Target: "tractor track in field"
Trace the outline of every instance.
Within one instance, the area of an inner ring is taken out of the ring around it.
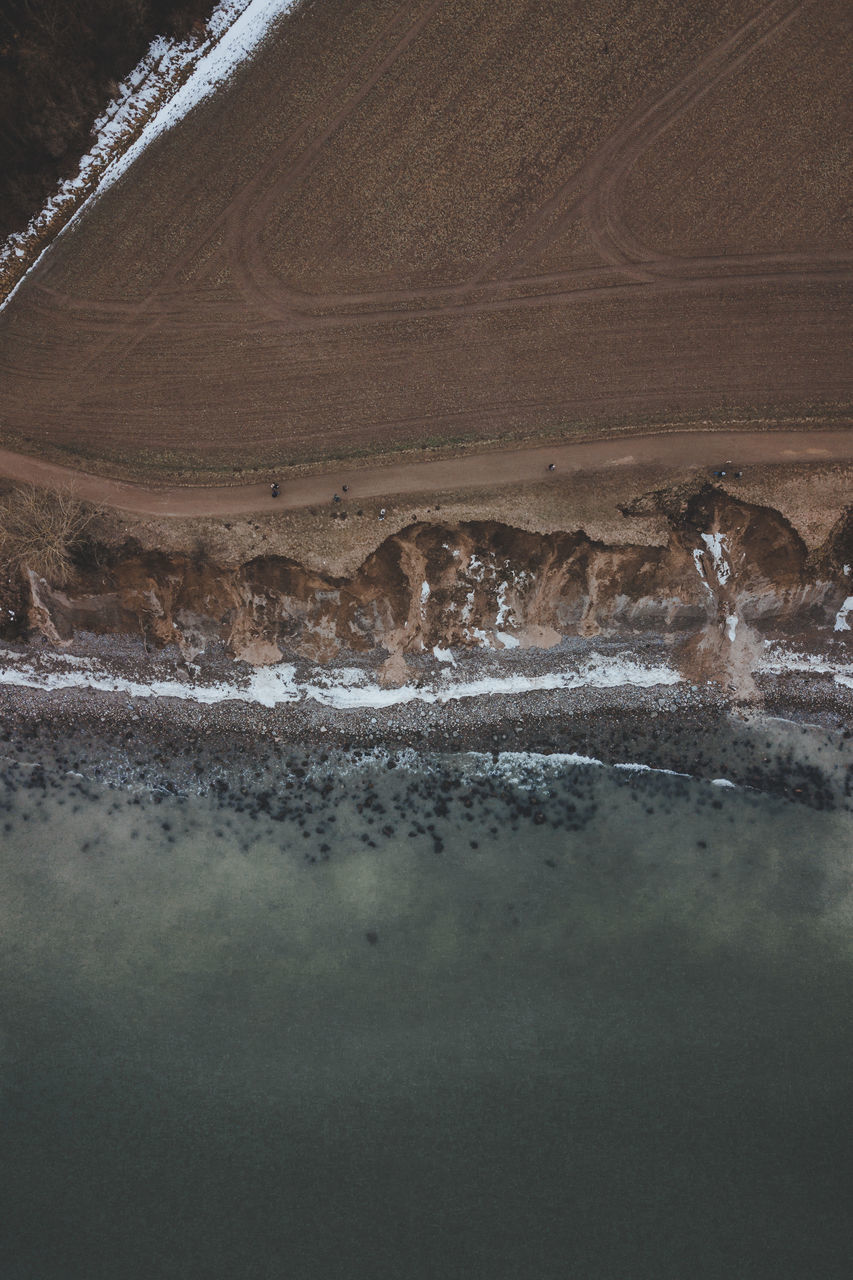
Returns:
[[[639,159],[686,113],[810,12],[815,0],[771,0],[719,40],[723,24],[643,100],[637,101],[556,190],[541,185],[520,222],[495,223],[503,242],[438,283],[431,259],[417,288],[397,264],[356,290],[297,286],[299,255],[286,253],[281,275],[263,240],[277,209],[305,195],[299,185],[330,146],[341,150],[341,131],[362,113],[377,119],[405,59],[415,59],[414,76],[436,74],[419,42],[453,9],[453,0],[409,0],[379,12],[360,49],[346,48],[300,119],[276,138],[213,210],[203,206],[205,169],[190,169],[177,198],[203,210],[156,278],[142,271],[138,297],[82,296],[86,282],[63,288],[63,270],[41,269],[4,317],[23,336],[0,346],[0,423],[11,441],[57,440],[73,457],[75,440],[90,450],[118,439],[130,473],[146,451],[209,457],[226,442],[255,469],[258,458],[333,456],[337,442],[389,454],[422,438],[527,438],[603,418],[633,424],[707,416],[718,422],[744,421],[747,410],[773,421],[820,417],[819,404],[832,405],[831,423],[849,402],[849,377],[839,356],[845,333],[845,293],[853,276],[853,256],[840,246],[759,252],[678,254],[659,252],[632,232],[622,207],[625,185]],[[572,225],[582,227],[590,248],[562,259],[560,239]]]

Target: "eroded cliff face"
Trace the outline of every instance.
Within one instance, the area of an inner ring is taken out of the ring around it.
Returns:
[[[796,531],[776,510],[739,501],[709,485],[687,491],[664,490],[641,497],[625,514],[666,516],[670,536],[665,546],[605,545],[580,530],[539,535],[486,520],[461,524],[415,523],[386,538],[350,578],[325,576],[283,557],[261,556],[229,568],[199,556],[145,552],[130,543],[82,563],[61,590],[29,574],[27,607],[29,628],[60,645],[81,631],[135,635],[151,646],[174,644],[191,660],[216,640],[235,658],[263,664],[294,656],[329,663],[348,652],[385,651],[388,679],[408,654],[465,647],[549,647],[568,635],[633,637],[648,631],[672,635],[683,666],[698,675],[713,673],[722,662],[748,685],[751,653],[761,637],[825,633],[830,639],[853,583],[853,509],[847,511],[823,545],[810,553]]]

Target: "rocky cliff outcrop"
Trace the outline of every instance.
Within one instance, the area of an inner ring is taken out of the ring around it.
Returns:
[[[28,627],[60,645],[81,631],[133,635],[152,647],[175,643],[190,660],[218,641],[236,658],[265,664],[289,655],[329,663],[345,652],[383,651],[396,661],[412,653],[468,647],[548,647],[566,636],[671,634],[685,663],[701,675],[723,664],[738,671],[748,686],[751,648],[760,637],[823,633],[830,639],[853,580],[853,513],[848,510],[823,545],[810,553],[796,531],[777,511],[737,500],[711,485],[689,490],[663,490],[645,495],[625,514],[666,516],[670,538],[662,546],[605,545],[580,530],[537,534],[489,521],[455,524],[415,523],[386,538],[349,578],[326,576],[283,557],[261,556],[232,567],[195,555],[149,553],[130,543],[89,558],[60,590],[30,573],[27,588]]]

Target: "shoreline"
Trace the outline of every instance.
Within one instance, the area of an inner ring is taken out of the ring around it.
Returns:
[[[28,764],[37,772],[77,774],[112,786],[137,787],[163,794],[261,792],[289,783],[313,762],[357,761],[373,754],[400,761],[405,757],[464,757],[474,753],[497,760],[523,755],[546,766],[548,757],[562,757],[561,764],[620,766],[627,774],[654,772],[754,789],[823,809],[850,807],[853,790],[853,690],[825,673],[759,674],[757,700],[737,701],[717,681],[541,688],[429,701],[414,699],[384,708],[367,705],[342,708],[301,696],[274,706],[230,699],[209,703],[163,696],[131,697],[124,691],[100,691],[81,686],[56,690],[0,684],[0,754],[9,766]],[[542,651],[531,665],[553,666],[553,657]]]

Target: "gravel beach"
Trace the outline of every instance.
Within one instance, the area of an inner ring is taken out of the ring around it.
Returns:
[[[8,761],[79,773],[118,784],[196,792],[224,786],[255,790],[324,753],[508,753],[563,754],[729,781],[822,807],[843,804],[850,793],[853,692],[824,674],[760,675],[757,699],[737,702],[717,681],[660,685],[530,689],[455,698],[447,685],[443,701],[429,701],[429,690],[446,669],[424,657],[417,678],[428,695],[388,706],[333,707],[303,695],[274,707],[231,698],[210,704],[187,697],[136,697],[84,687],[53,689],[0,685],[0,753]],[[84,636],[72,655],[38,651],[48,679],[58,661],[99,662],[99,668],[143,683],[169,679],[190,686],[234,678],[235,665],[222,656],[191,670],[168,649],[149,657],[131,642]],[[578,641],[557,651],[463,656],[460,663],[466,682],[522,672],[532,678],[589,658],[590,652],[625,658],[625,649]],[[629,656],[649,664],[666,657],[666,647],[649,641]],[[317,671],[305,664],[301,674],[306,680]],[[814,730],[819,729],[821,756],[817,757]]]

